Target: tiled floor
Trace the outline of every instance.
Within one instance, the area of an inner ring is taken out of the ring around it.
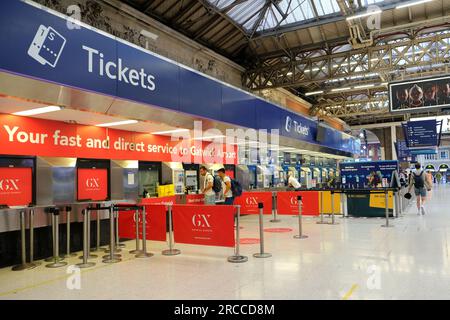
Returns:
[[[231,249],[223,248],[176,245],[183,253],[178,256],[164,256],[159,252],[167,247],[164,243],[148,242],[148,246],[155,256],[147,259],[138,259],[126,252],[122,263],[110,265],[103,264],[98,259],[96,267],[81,271],[81,289],[69,289],[67,285],[74,278],[66,268],[50,269],[41,266],[36,269],[13,273],[9,268],[0,269],[0,299],[450,299],[450,271],[448,246],[450,230],[450,187],[440,186],[434,190],[433,199],[427,206],[427,216],[417,216],[415,207],[411,205],[405,215],[393,221],[394,228],[381,228],[382,219],[338,219],[339,225],[317,225],[314,219],[305,218],[304,231],[310,238],[303,240],[292,239],[297,227],[297,219],[291,216],[283,216],[281,223],[272,224],[266,219],[265,227],[291,227],[294,231],[287,233],[266,233],[266,251],[273,253],[273,258],[255,259],[251,255],[259,250],[259,245],[242,245],[241,252],[250,258],[247,263],[239,264],[228,263],[226,258],[233,253]],[[245,216],[242,220],[241,236],[247,238],[258,237],[257,216]],[[133,249],[134,241],[127,243],[128,250]],[[78,263],[78,258],[71,258],[69,264]]]

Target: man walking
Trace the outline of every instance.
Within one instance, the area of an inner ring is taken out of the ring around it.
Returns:
[[[427,178],[425,171],[421,169],[421,164],[416,162],[415,166],[415,170],[411,173],[410,178],[410,185],[408,191],[409,193],[414,185],[414,191],[416,196],[418,215],[425,214],[424,204],[426,200],[427,196],[427,191],[431,191],[431,187]]]

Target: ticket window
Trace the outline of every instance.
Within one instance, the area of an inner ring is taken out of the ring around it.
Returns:
[[[35,170],[36,158],[6,157],[2,157],[0,160],[0,206],[25,206],[34,205],[36,202],[36,177]]]
[[[109,200],[111,191],[110,188],[110,160],[77,159],[77,201],[102,201]]]

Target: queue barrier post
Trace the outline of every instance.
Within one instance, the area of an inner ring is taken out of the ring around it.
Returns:
[[[273,211],[272,213],[274,218],[269,221],[273,223],[282,222],[280,221],[282,220],[278,219],[278,215],[277,210],[278,210],[277,199],[277,194],[278,193],[274,192],[272,194],[273,208],[274,206]]]
[[[115,222],[114,215],[115,207],[111,206],[109,209],[110,230],[109,254],[110,255],[103,256],[103,260],[101,261],[104,263],[117,263],[121,261],[122,261],[121,256],[119,255],[114,254],[115,250],[115,226],[114,228]],[[97,213],[98,215],[98,210]]]
[[[60,256],[64,257],[62,258],[67,258],[76,256],[76,253],[71,253],[71,213],[72,209],[70,206],[66,206],[65,208],[66,216],[66,253]]]
[[[41,263],[36,261],[34,261],[34,219],[35,213],[34,209],[31,209],[29,213],[29,236],[30,256],[30,263],[34,263],[37,266],[41,265]]]
[[[173,237],[173,228],[172,209],[172,205],[168,205],[168,210],[169,230],[169,249],[165,250],[162,251],[162,255],[170,256],[175,255],[177,255],[181,253],[181,251],[173,248],[174,244]]]
[[[87,251],[87,255],[88,259],[93,259],[99,257],[96,255],[91,254],[91,210],[94,209],[89,206],[86,210],[87,229],[87,245],[88,243]],[[83,256],[80,256],[79,259],[83,259],[84,255],[83,253]]]
[[[299,234],[294,236],[295,239],[305,239],[309,237],[307,235],[303,235],[302,220],[302,196],[297,196],[298,207],[299,215],[298,213],[299,227]]]
[[[320,191],[320,221],[317,221],[316,224],[328,224],[328,223],[324,221],[324,202],[323,197],[324,191]]]
[[[329,224],[334,225],[340,224],[339,223],[335,221],[335,203],[334,205],[335,199],[335,190],[332,189],[331,192],[331,223]]]
[[[88,245],[89,247],[88,228],[88,217],[89,213],[87,209],[83,209],[82,211],[83,219],[83,254],[82,256],[83,262],[75,265],[79,267],[80,268],[86,268],[95,266],[95,262],[88,262],[89,254]]]
[[[385,217],[386,221],[385,224],[381,225],[381,227],[387,227],[385,228],[393,227],[393,225],[389,224],[389,206],[388,208],[389,200],[389,196],[387,188],[384,189],[385,199]]]
[[[236,215],[236,235],[235,254],[232,256],[228,257],[228,262],[233,263],[241,263],[246,262],[248,261],[248,257],[241,255],[240,254],[240,206],[238,205],[236,206],[235,207],[237,212]]]
[[[136,254],[135,257],[138,258],[142,258],[151,257],[154,255],[151,253],[147,252],[147,248],[146,241],[147,241],[146,236],[146,213],[145,206],[142,206],[141,217],[142,215],[142,251]]]
[[[100,204],[97,204],[95,210],[96,208],[96,246],[94,251],[92,252],[98,252],[100,251],[101,229],[100,218],[100,214],[99,210],[100,208]]]
[[[21,210],[19,214],[20,224],[21,246],[21,263],[12,267],[12,271],[20,271],[35,268],[37,265],[34,263],[27,263],[26,258],[26,234],[25,215],[25,211]]]
[[[118,249],[126,247],[126,245],[125,244],[120,242],[119,231],[119,211],[115,211],[115,234],[116,246],[115,244],[116,249]]]
[[[272,256],[272,254],[270,253],[266,253],[264,250],[264,236],[263,217],[263,212],[264,204],[262,203],[258,203],[259,213],[259,218],[260,238],[260,252],[252,255],[256,258],[267,258]]]
[[[139,209],[137,209],[134,214],[135,226],[136,247],[135,250],[131,250],[130,253],[132,254],[136,254],[141,253],[140,247],[139,234],[139,215],[140,217]]]
[[[47,268],[57,268],[62,267],[67,265],[67,262],[63,261],[59,254],[59,215],[60,213],[59,208],[52,208],[51,213],[53,218],[54,226],[54,232],[53,237],[54,235],[53,244],[53,252],[52,263],[46,265]]]

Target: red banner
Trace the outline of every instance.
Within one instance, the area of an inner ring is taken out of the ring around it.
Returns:
[[[174,205],[173,210],[174,238],[176,243],[181,243],[213,246],[234,247],[235,243],[234,218],[235,208],[232,206],[216,206],[206,205],[202,206],[192,205]]]
[[[186,195],[186,204],[191,205],[203,205],[204,203],[204,195],[202,194],[190,194]]]
[[[309,215],[314,216],[319,215],[319,191],[294,191],[292,192],[277,192],[277,214],[282,215],[298,215],[298,205],[297,196],[302,196],[302,215]]]
[[[258,203],[262,202],[264,206],[263,211],[264,214],[272,214],[272,205],[273,201],[272,196],[272,192],[243,192],[241,196],[236,198],[234,204],[241,206],[240,213],[243,214],[259,214]]]
[[[237,164],[237,147],[218,144],[185,138],[178,141],[172,141],[170,136],[155,135],[93,126],[70,124],[64,122],[0,114],[0,148],[8,154],[15,155],[28,155],[58,157],[113,159],[194,163],[214,163]]]
[[[96,169],[78,168],[77,173],[77,200],[84,200],[103,201],[108,198],[108,174],[107,169]]]
[[[146,217],[146,240],[162,241],[166,241],[166,205],[145,205]],[[119,211],[119,238],[136,239],[135,215],[135,211]],[[139,216],[139,238],[142,239],[142,214],[140,211]]]
[[[28,206],[32,201],[32,168],[11,168],[0,168],[0,205],[17,206]]]

